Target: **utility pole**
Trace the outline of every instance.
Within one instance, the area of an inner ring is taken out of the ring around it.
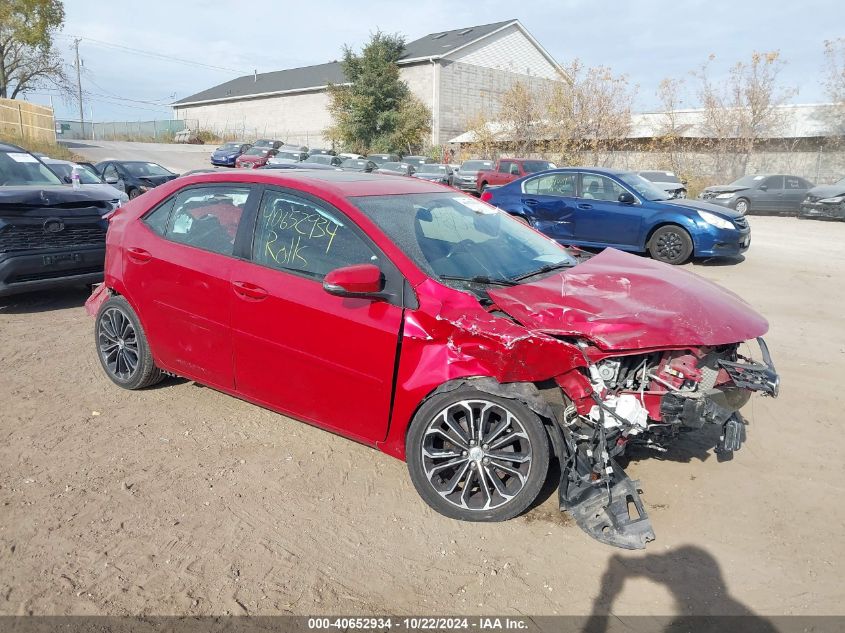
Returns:
[[[85,139],[84,119],[81,80],[81,68],[79,54],[79,46],[80,38],[74,38],[75,54],[75,61],[77,80],[77,91],[79,106],[79,115],[82,132],[82,138]]]

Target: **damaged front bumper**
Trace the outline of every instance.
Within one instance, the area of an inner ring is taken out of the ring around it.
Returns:
[[[642,549],[656,536],[639,494],[638,482],[630,479],[614,458],[621,454],[628,439],[624,434],[606,436],[607,425],[601,421],[592,428],[593,434],[575,432],[565,421],[560,425],[569,456],[561,471],[559,494],[560,509],[569,513],[581,528],[598,541],[625,549]],[[780,381],[764,339],[757,338],[763,359],[759,362],[737,355],[736,360],[719,360],[717,365],[727,373],[733,384],[690,393],[668,392],[663,396],[660,409],[662,423],[648,426],[677,431],[682,428],[689,430],[701,429],[707,424],[722,425],[719,441],[715,448],[717,453],[722,454],[739,450],[746,437],[745,423],[738,412],[756,391],[775,398],[778,394]]]

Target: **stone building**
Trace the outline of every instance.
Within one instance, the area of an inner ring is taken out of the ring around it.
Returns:
[[[495,115],[502,94],[518,81],[531,85],[563,79],[563,72],[559,64],[530,34],[517,19],[502,22],[433,33],[408,43],[399,64],[401,77],[417,97],[431,109],[433,117],[431,143],[437,146],[464,131],[470,118],[483,111],[488,116]],[[322,133],[331,123],[327,85],[346,82],[340,62],[336,61],[324,64],[245,76],[226,82],[180,100],[173,104],[174,118],[189,120],[190,125],[228,135],[236,134],[249,139],[255,137],[272,137],[316,147],[328,144]]]

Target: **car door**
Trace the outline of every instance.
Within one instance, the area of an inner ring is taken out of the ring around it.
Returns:
[[[106,163],[103,168],[103,177],[104,181],[127,194],[125,180],[120,173],[115,163]]]
[[[579,194],[574,215],[574,235],[577,242],[611,246],[631,250],[639,246],[642,226],[642,211],[639,204],[626,204],[618,202],[619,194],[630,192],[619,183],[605,175],[593,173],[581,172]]]
[[[139,226],[125,236],[123,246],[123,275],[128,293],[137,308],[157,362],[162,368],[212,386],[230,390],[234,388],[233,350],[230,326],[232,295],[229,279],[236,237],[244,210],[251,203],[257,205],[252,188],[242,184],[217,184],[188,187],[177,192],[145,216]]]
[[[489,185],[501,185],[510,181],[510,177],[511,169],[514,164],[512,161],[504,160],[500,160],[498,170],[490,174],[490,179],[488,182]]]
[[[785,208],[784,195],[784,178],[782,175],[766,177],[754,193],[752,201],[752,209],[756,211],[779,211]]]
[[[578,201],[576,196],[577,172],[558,172],[529,178],[522,183],[522,203],[533,226],[548,236],[565,244],[574,237],[576,205]]]
[[[812,186],[812,184],[801,178],[793,176],[785,176],[784,180],[783,211],[790,212],[797,212],[801,202],[805,199],[807,192]]]
[[[250,260],[236,261],[230,274],[236,386],[240,394],[266,406],[372,444],[385,438],[389,419],[393,375],[403,314],[401,299],[403,282],[397,270],[348,218],[326,202],[295,191],[267,187],[257,211]],[[341,266],[375,262],[384,272],[388,289],[398,287],[394,300],[343,298],[326,293],[321,284],[326,273]]]

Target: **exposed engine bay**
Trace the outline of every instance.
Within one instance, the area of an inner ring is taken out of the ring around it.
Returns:
[[[758,337],[763,363],[756,362],[740,353],[739,344],[605,356],[585,343],[578,343],[587,358],[592,392],[579,399],[569,399],[560,418],[569,460],[561,466],[560,508],[569,512],[582,528],[599,541],[628,549],[640,549],[656,537],[639,496],[637,483],[628,478],[616,461],[629,446],[640,445],[663,453],[668,443],[685,431],[695,431],[711,424],[722,427],[716,453],[728,453],[739,450],[745,437],[745,424],[738,412],[755,391],[771,396],[778,395],[779,379],[764,341]]]

